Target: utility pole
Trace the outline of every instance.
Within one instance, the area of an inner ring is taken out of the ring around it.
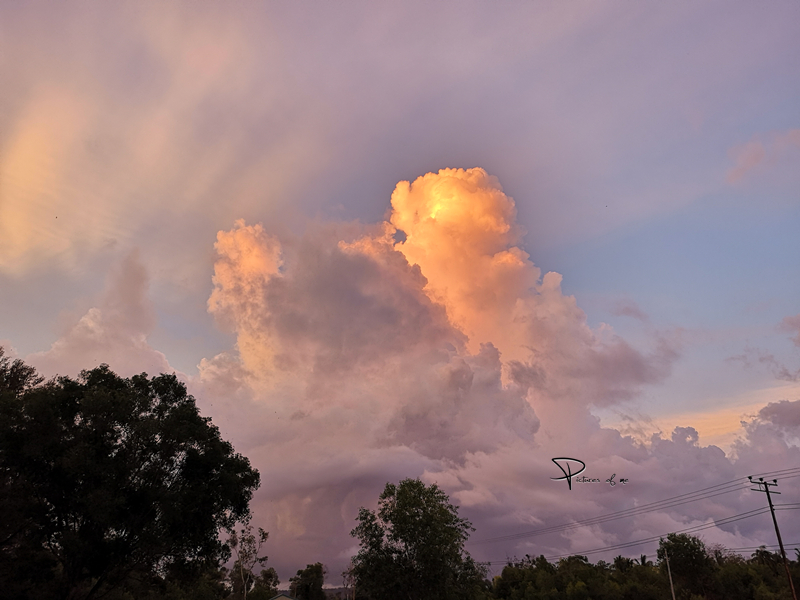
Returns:
[[[774,479],[773,482],[765,482],[763,478],[759,478],[758,482],[753,481],[752,476],[748,476],[749,481],[759,486],[759,489],[751,489],[752,491],[765,492],[767,497],[778,541],[790,588],[792,594],[793,600],[798,600],[790,573],[789,567],[784,548],[778,526],[773,505],[771,500],[770,489],[771,486],[777,486],[777,479]],[[774,494],[780,494],[780,492],[775,491]]]
[[[665,555],[668,572],[669,579],[672,597],[673,600],[676,600],[674,591],[673,582],[671,575],[671,571],[669,561],[668,553],[666,547],[664,548],[665,552]]]

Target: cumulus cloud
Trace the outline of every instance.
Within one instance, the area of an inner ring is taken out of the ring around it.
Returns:
[[[794,401],[783,400],[778,402],[768,404],[767,406],[760,410],[758,416],[762,421],[769,422],[778,427],[789,429],[800,429],[800,400]]]
[[[636,349],[606,325],[591,329],[575,299],[562,293],[559,273],[542,274],[523,249],[513,201],[483,169],[446,169],[397,185],[387,221],[374,224],[317,224],[298,239],[274,235],[262,225],[239,221],[217,235],[217,257],[208,307],[221,326],[236,334],[237,348],[202,361],[194,389],[211,416],[261,470],[265,484],[255,500],[256,514],[281,550],[278,568],[313,560],[345,563],[357,506],[373,505],[384,482],[414,475],[439,484],[459,503],[485,536],[507,534],[557,520],[579,519],[655,500],[736,477],[738,468],[720,448],[702,445],[698,432],[688,425],[641,440],[602,425],[590,409],[636,397],[646,386],[664,381],[679,356],[679,341],[653,332],[649,350]],[[555,535],[545,540],[518,540],[501,548],[512,553],[578,551],[585,544],[635,539],[729,515],[749,501],[741,495],[724,502],[709,501],[661,514],[645,514],[627,523],[601,527],[587,535]],[[626,477],[631,485],[578,488],[570,497],[553,481],[552,456],[574,456],[587,460],[593,477]],[[714,542],[752,546],[759,528],[717,531]],[[495,559],[498,545],[476,545],[476,557]],[[753,456],[746,432],[737,446],[742,457]]]
[[[391,224],[407,236],[395,246],[410,263],[418,265],[428,281],[425,289],[431,298],[445,306],[451,322],[467,335],[469,349],[473,352],[480,343],[491,342],[500,350],[509,367],[508,372],[519,383],[530,384],[542,398],[581,403],[607,404],[631,397],[644,384],[657,382],[665,377],[677,355],[676,345],[662,338],[648,355],[632,348],[607,328],[596,332],[587,326],[585,314],[577,305],[574,297],[564,295],[561,290],[561,275],[553,272],[542,274],[521,246],[522,231],[516,222],[516,210],[513,200],[503,193],[500,183],[481,168],[469,169],[445,169],[420,177],[412,183],[400,181],[392,196]]]
[[[511,392],[502,385],[500,353],[489,343],[473,354],[465,351],[466,336],[449,323],[444,307],[432,301],[424,290],[427,281],[417,266],[411,266],[394,247],[383,225],[364,231],[323,228],[284,248],[259,225],[249,226],[240,221],[232,231],[219,233],[216,247],[219,255],[208,309],[237,334],[238,380],[244,379],[283,417],[302,428],[324,415],[329,422],[366,424],[361,434],[380,446],[404,445],[427,457],[459,459],[464,452],[495,447],[498,442],[480,432],[479,422],[492,422],[495,431],[531,436],[538,423],[524,397],[524,389],[517,385]],[[201,364],[201,377],[210,385],[228,372],[221,356]]]
[[[498,180],[481,169],[445,169],[435,173],[429,173],[412,182],[400,182],[392,194],[391,224],[406,234],[405,241],[398,243],[397,248],[412,265],[418,264],[428,281],[426,289],[430,297],[447,307],[449,318],[470,337],[470,347],[473,351],[480,344],[494,339],[496,343],[509,334],[506,317],[513,314],[518,301],[527,298],[540,279],[541,271],[528,260],[530,256],[520,248],[522,231],[516,223],[516,210],[513,200],[504,194]],[[500,346],[517,346],[513,339],[502,339]]]
[[[772,402],[760,410],[756,416],[742,423],[744,431],[742,436],[733,447],[733,451],[737,458],[737,465],[746,475],[763,469],[766,464],[776,470],[800,464],[800,431],[797,426],[799,400],[784,400],[776,402]],[[794,480],[783,485],[779,491],[796,496],[800,491]],[[793,539],[798,539],[799,531],[784,535],[794,535]]]
[[[156,325],[155,313],[147,295],[148,287],[148,276],[136,252],[131,252],[110,275],[104,292],[97,306],[91,308],[58,339],[54,342],[49,350],[28,355],[25,359],[45,375],[57,374],[74,376],[81,370],[107,363],[117,372],[125,376],[143,372],[154,374],[173,371],[164,355],[151,347],[146,338]]]

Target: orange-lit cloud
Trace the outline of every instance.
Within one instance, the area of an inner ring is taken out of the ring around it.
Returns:
[[[445,306],[451,321],[469,336],[471,350],[476,350],[480,343],[492,342],[513,357],[519,340],[505,339],[520,327],[510,327],[520,302],[529,297],[540,277],[540,270],[529,261],[529,256],[520,247],[522,232],[516,221],[516,211],[513,200],[505,195],[497,179],[479,168],[471,169],[445,169],[419,177],[412,183],[400,181],[392,195],[391,224],[406,234],[406,240],[396,245],[411,265],[419,265],[428,282],[426,289],[431,298]]]
[[[391,220],[368,228],[323,228],[311,238],[286,249],[260,226],[237,221],[234,230],[219,232],[216,246],[218,254],[209,309],[227,328],[236,332],[240,362],[256,379],[276,381],[276,374],[292,372],[313,381],[327,373],[339,373],[371,363],[383,364],[445,347],[461,356],[479,356],[487,343],[498,353],[505,383],[517,385],[531,403],[555,401],[581,405],[610,403],[631,397],[641,386],[664,378],[677,354],[674,345],[662,338],[648,355],[633,348],[605,328],[593,332],[574,298],[561,293],[559,273],[548,273],[544,277],[521,248],[521,231],[515,220],[514,202],[503,193],[498,181],[481,169],[447,169],[399,184],[392,196]],[[404,242],[393,242],[397,228],[407,235]]]
[[[220,231],[209,311],[238,338],[236,350],[201,362],[198,396],[211,398],[215,420],[239,437],[272,485],[258,498],[276,540],[292,540],[296,552],[329,545],[350,529],[348,507],[358,506],[375,484],[394,475],[420,474],[446,483],[463,505],[517,515],[516,503],[544,499],[520,481],[547,473],[546,456],[579,447],[605,459],[609,468],[621,468],[619,460],[645,460],[647,453],[617,432],[601,429],[587,407],[632,397],[644,385],[662,380],[678,353],[668,340],[656,338],[652,352],[643,353],[620,339],[607,327],[592,331],[574,298],[562,294],[558,273],[542,275],[523,250],[513,202],[503,193],[498,181],[481,169],[448,169],[399,184],[392,197],[391,219],[374,225],[342,224],[317,225],[300,238],[279,240],[260,225],[237,221],[232,230]],[[525,476],[510,485],[520,500],[510,500],[494,482],[512,463]],[[407,237],[402,243],[394,241],[399,228]]]
[[[0,152],[0,271],[15,273],[23,271],[33,262],[49,259],[61,255],[71,259],[73,238],[96,239],[106,233],[103,227],[98,227],[103,210],[98,206],[90,206],[94,195],[81,199],[74,189],[64,189],[65,180],[69,179],[72,158],[70,154],[73,145],[79,142],[81,134],[89,119],[88,108],[81,97],[64,89],[52,87],[42,91],[39,97],[28,105],[18,117]]]
[[[208,7],[202,11],[144,5],[136,8],[99,7],[80,18],[60,20],[58,11],[32,12],[23,22],[38,24],[25,32],[4,22],[3,35],[9,60],[3,62],[4,98],[0,129],[0,274],[19,275],[56,265],[68,275],[81,271],[95,256],[113,250],[121,257],[137,245],[153,277],[160,281],[187,281],[187,287],[206,285],[205,262],[194,260],[207,246],[197,229],[214,230],[254,207],[279,209],[277,198],[287,197],[287,182],[296,183],[308,160],[323,165],[326,157],[321,140],[325,132],[302,103],[286,107],[281,94],[292,89],[269,35],[251,31],[233,14]],[[272,128],[272,111],[283,115],[302,114],[289,128]],[[113,43],[103,33],[114,29]]]
[[[664,377],[677,354],[672,344],[662,338],[649,356],[633,349],[609,330],[592,331],[587,325],[585,313],[577,306],[575,298],[561,293],[561,274],[550,272],[543,276],[521,247],[522,232],[518,224],[513,200],[504,194],[498,180],[479,168],[471,169],[446,169],[420,177],[412,183],[399,182],[392,196],[391,224],[406,234],[406,240],[395,245],[411,264],[418,265],[427,280],[426,291],[433,300],[444,305],[453,324],[468,336],[470,350],[474,352],[480,344],[490,342],[500,350],[511,377],[533,388],[533,394],[544,400],[557,398],[562,401],[606,404],[627,397],[641,384],[653,383]]]
[[[236,331],[238,348],[246,368],[255,373],[269,372],[274,369],[272,361],[276,351],[268,323],[270,311],[262,292],[272,277],[278,275],[281,262],[281,247],[278,241],[265,233],[261,225],[246,226],[243,220],[238,220],[233,231],[218,233],[215,247],[219,257],[215,264],[213,282],[215,287],[208,301],[209,310],[222,322]]]

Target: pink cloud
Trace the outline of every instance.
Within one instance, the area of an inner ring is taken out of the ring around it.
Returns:
[[[155,312],[147,295],[148,287],[148,278],[146,270],[139,260],[138,252],[134,251],[125,258],[110,275],[104,292],[97,306],[90,308],[64,335],[54,342],[49,350],[28,355],[25,360],[47,375],[61,374],[75,376],[81,371],[106,363],[114,370],[124,376],[145,372],[156,374],[173,371],[164,355],[151,347],[146,338],[156,325]]]
[[[762,421],[769,422],[778,427],[800,430],[800,400],[794,401],[783,400],[778,402],[770,403],[767,406],[760,410],[758,416]]]
[[[793,339],[793,343],[800,348],[800,314],[797,315],[785,317],[778,326],[779,330],[783,332],[796,333],[795,337]]]
[[[800,129],[791,129],[786,131],[771,133],[765,141],[761,136],[755,136],[752,140],[734,147],[730,150],[729,155],[736,165],[728,171],[726,177],[727,182],[733,184],[740,182],[752,172],[766,165],[773,165],[786,156],[800,149]]]
[[[630,299],[623,299],[616,302],[612,308],[611,313],[616,316],[625,316],[633,318],[643,322],[648,322],[650,317],[641,309],[637,303]]]

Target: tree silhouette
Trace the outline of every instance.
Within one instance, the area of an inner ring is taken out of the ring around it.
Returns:
[[[350,534],[359,539],[361,548],[353,560],[353,571],[359,593],[375,599],[396,598],[436,600],[463,599],[475,597],[482,593],[485,571],[482,566],[475,563],[464,550],[464,544],[473,530],[470,522],[459,517],[457,507],[450,504],[448,496],[434,484],[429,486],[417,479],[405,479],[397,485],[388,483],[380,497],[377,513],[361,508],[358,515],[359,524]]]
[[[3,517],[0,557],[0,589],[9,598],[59,597],[80,600],[102,595],[119,586],[135,585],[138,592],[169,577],[180,579],[206,570],[229,556],[228,548],[219,540],[218,532],[247,517],[252,493],[259,485],[259,473],[220,436],[217,428],[199,414],[194,400],[174,375],[119,377],[105,365],[82,373],[78,380],[63,377],[43,383],[29,366],[0,360],[0,513]]]

